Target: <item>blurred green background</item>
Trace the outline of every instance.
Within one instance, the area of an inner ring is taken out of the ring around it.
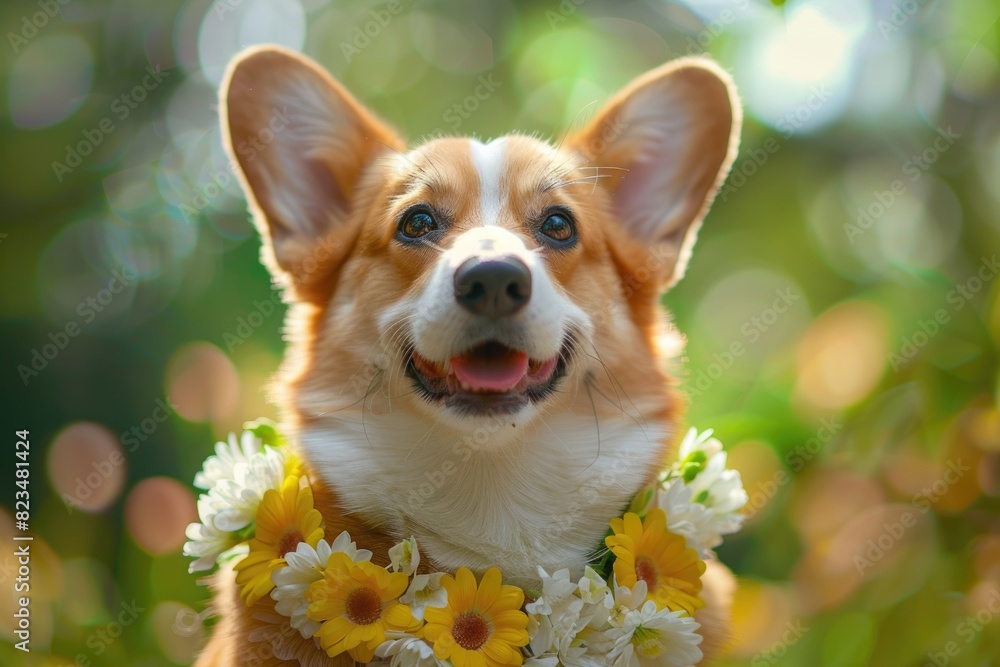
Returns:
[[[14,448],[15,430],[31,429],[32,653],[11,647],[15,558],[7,545],[0,550],[0,665],[184,665],[203,642],[205,589],[197,586],[180,552],[184,526],[196,517],[191,480],[214,441],[252,417],[275,416],[261,388],[281,358],[281,312],[257,257],[259,245],[221,151],[214,91],[226,62],[240,47],[276,41],[314,56],[359,97],[414,140],[441,132],[493,136],[517,129],[557,137],[632,77],[671,58],[707,51],[733,73],[747,106],[741,154],[705,225],[686,278],[663,299],[689,340],[682,370],[692,401],[690,424],[717,430],[751,493],[748,527],[719,552],[744,581],[737,598],[732,651],[719,665],[983,666],[1000,664],[1000,287],[996,279],[1000,234],[1000,9],[995,0],[620,1],[602,0],[363,3],[332,0],[45,0],[0,4],[0,186],[4,207],[1,242],[5,447]],[[14,531],[13,480],[2,495],[0,538],[9,546]]]

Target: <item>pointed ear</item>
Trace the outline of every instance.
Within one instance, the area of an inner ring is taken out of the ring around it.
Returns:
[[[741,123],[741,107],[733,84],[728,74],[711,60],[696,58],[673,61],[643,75],[621,90],[584,128],[566,141],[591,168],[616,168],[608,173],[622,177],[605,179],[602,183],[612,190],[614,214],[629,238],[663,258],[659,288],[668,287],[681,278],[700,223],[736,157]]]
[[[381,153],[406,146],[398,136],[356,100],[312,60],[278,46],[252,48],[234,57],[220,89],[222,133],[227,152],[237,168],[264,242],[263,255],[276,277],[303,292],[336,269],[348,253],[360,222],[351,218],[360,181]]]

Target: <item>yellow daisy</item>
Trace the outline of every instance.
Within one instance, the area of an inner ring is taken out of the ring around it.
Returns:
[[[312,491],[308,485],[300,487],[300,478],[296,476],[287,476],[280,490],[267,490],[259,505],[256,516],[255,537],[249,540],[249,554],[235,566],[237,585],[241,586],[241,596],[249,607],[275,587],[270,574],[285,565],[284,554],[295,550],[299,542],[306,542],[313,548],[324,535],[323,519],[319,511],[314,508]]]
[[[398,600],[409,584],[409,577],[402,573],[392,573],[368,561],[356,562],[344,552],[334,552],[328,560],[323,579],[313,583],[306,593],[306,600],[310,602],[307,613],[310,618],[323,624],[314,636],[319,639],[322,647],[331,658],[347,651],[356,662],[367,663],[374,659],[374,649],[387,640],[386,631],[413,633],[419,632],[421,623],[414,619],[409,608]]]
[[[615,555],[614,572],[617,585],[631,588],[641,579],[647,584],[647,600],[653,600],[659,609],[668,608],[672,611],[684,610],[690,615],[706,605],[699,596],[702,589],[701,576],[707,568],[695,550],[687,547],[685,537],[667,531],[665,512],[656,507],[642,520],[634,513],[626,513],[624,517],[613,519],[610,524],[614,534],[605,539],[606,544]]]
[[[428,607],[425,612],[424,638],[433,645],[435,656],[441,660],[449,659],[455,667],[500,667],[522,665],[521,648],[529,642],[527,630],[528,618],[520,609],[524,601],[524,594],[518,587],[503,585],[499,569],[492,568],[485,573],[478,587],[474,575],[467,568],[460,568],[454,578],[447,574],[441,578],[441,584],[448,594],[447,606],[440,608]]]

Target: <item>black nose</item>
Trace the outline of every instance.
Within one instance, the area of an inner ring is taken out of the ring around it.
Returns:
[[[527,304],[531,295],[531,272],[522,260],[512,256],[482,260],[478,258],[469,259],[459,266],[454,277],[454,285],[455,297],[459,304],[474,314],[490,317],[501,317],[514,314]]]

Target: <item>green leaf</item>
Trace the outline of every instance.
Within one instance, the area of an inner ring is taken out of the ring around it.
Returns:
[[[275,447],[283,446],[287,442],[283,435],[279,432],[275,423],[268,419],[262,418],[255,420],[245,422],[243,426],[244,430],[253,432],[255,436],[261,439],[264,445]]]

